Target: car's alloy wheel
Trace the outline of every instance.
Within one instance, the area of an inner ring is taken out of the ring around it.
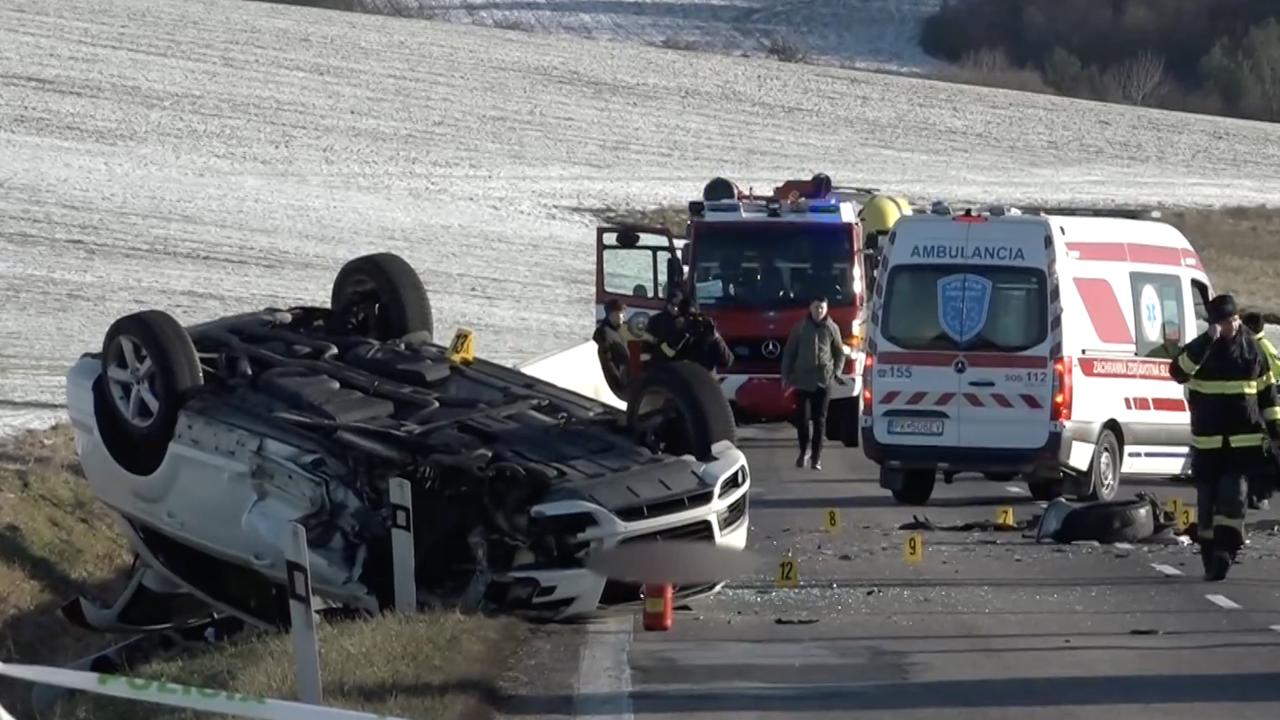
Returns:
[[[112,400],[121,418],[134,427],[141,429],[149,427],[156,421],[160,407],[159,390],[157,386],[157,368],[145,347],[138,339],[130,335],[122,334],[116,336],[108,346],[106,357],[107,381]]]

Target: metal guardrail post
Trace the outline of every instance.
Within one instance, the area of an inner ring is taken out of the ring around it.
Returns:
[[[287,585],[291,617],[291,633],[294,645],[296,682],[299,699],[303,702],[316,705],[322,704],[322,691],[315,622],[313,613],[312,590],[309,568],[309,555],[305,528],[297,522],[290,524],[290,536],[286,554]]]
[[[417,610],[412,496],[410,483],[404,478],[394,477],[390,483],[390,497],[392,516],[391,528],[394,577],[394,591],[396,610],[401,613],[411,613]]]

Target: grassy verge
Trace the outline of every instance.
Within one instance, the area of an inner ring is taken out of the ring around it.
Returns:
[[[132,555],[107,514],[89,492],[80,469],[70,428],[65,425],[0,440],[0,660],[60,666],[125,639],[78,631],[57,614],[60,604],[82,592],[109,601],[122,585]],[[321,625],[319,629],[322,676],[327,704],[412,718],[440,718],[472,714],[493,707],[498,697],[497,677],[504,671],[511,649],[527,637],[529,627],[513,619],[430,613],[408,617],[394,616]],[[245,633],[224,645],[130,669],[130,675],[281,699],[295,699],[292,671],[292,646],[288,635]],[[216,717],[94,696],[79,696],[61,705],[56,717],[110,720],[140,717],[169,718]],[[0,704],[18,718],[31,718],[30,684],[0,679]]]
[[[1280,208],[1254,207],[1226,207],[1215,209],[1160,208],[1160,220],[1174,226],[1188,237],[1201,256],[1216,291],[1233,293],[1242,306],[1280,315],[1280,283],[1274,278],[1280,265]],[[684,206],[662,206],[651,208],[581,208],[602,223],[626,223],[663,226],[677,237],[684,237],[687,212]]]
[[[420,720],[466,716],[494,707],[501,699],[495,671],[506,663],[505,652],[499,652],[500,641],[508,641],[524,631],[517,621],[439,614],[411,616],[388,615],[381,618],[320,625],[318,631],[324,700],[327,705]],[[250,635],[219,649],[154,664],[132,673],[144,678],[233,691],[237,694],[295,700],[292,643],[287,635]],[[130,720],[143,716],[168,720],[223,717],[156,705],[140,708],[138,703],[100,696],[84,696],[60,707],[59,720]]]

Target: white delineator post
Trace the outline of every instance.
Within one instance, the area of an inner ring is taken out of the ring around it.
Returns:
[[[410,481],[396,476],[390,483],[390,504],[392,513],[391,530],[392,538],[394,597],[397,611],[406,614],[416,612],[417,608],[416,597],[415,558],[413,530],[413,511]]]
[[[299,698],[302,702],[317,705],[322,704],[322,690],[309,567],[309,555],[305,528],[298,523],[290,523],[290,536],[286,554],[287,584],[291,616],[291,633],[294,645],[296,682]]]

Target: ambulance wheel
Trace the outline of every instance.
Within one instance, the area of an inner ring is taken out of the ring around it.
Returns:
[[[1028,488],[1033,499],[1039,501],[1051,501],[1063,496],[1064,483],[1060,477],[1055,479],[1034,479],[1028,481]]]
[[[933,491],[936,481],[936,472],[929,470],[909,470],[904,472],[901,487],[892,491],[894,499],[900,503],[911,505],[923,505],[927,503]]]
[[[1113,431],[1107,428],[1102,433],[1095,448],[1095,452],[1090,467],[1090,489],[1085,499],[1089,501],[1111,501],[1117,496],[1120,482],[1120,443]]]

